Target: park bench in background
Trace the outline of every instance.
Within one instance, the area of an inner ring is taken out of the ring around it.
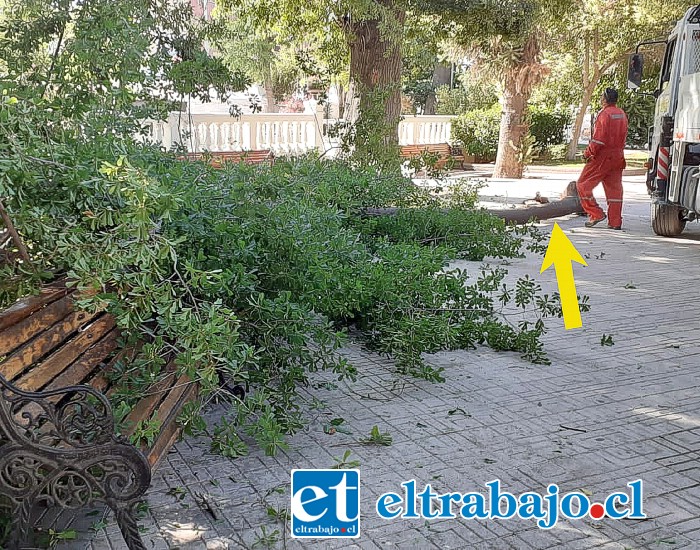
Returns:
[[[152,471],[178,438],[180,431],[177,418],[184,405],[196,397],[197,386],[185,376],[177,375],[173,359],[168,363],[164,375],[143,395],[122,424],[125,428],[117,436],[113,413],[108,398],[115,389],[109,374],[133,356],[136,350],[122,347],[113,316],[103,312],[91,313],[73,309],[73,291],[61,281],[44,288],[39,295],[21,300],[0,314],[0,474],[0,493],[12,505],[13,523],[9,549],[21,548],[32,530],[37,507],[44,506],[74,509],[102,502],[113,510],[127,545],[131,550],[144,549],[135,517],[136,506],[150,485]],[[158,426],[158,432],[134,445],[128,440],[141,426]]]
[[[453,165],[458,165],[464,170],[464,165],[465,157],[462,151],[459,147],[449,145],[448,143],[442,143],[438,144],[405,145],[401,147],[401,157],[407,159],[414,159],[419,158],[425,154],[437,156],[436,168],[442,168],[445,166],[451,167],[449,163],[453,163]]]
[[[187,153],[184,158],[194,161],[202,160],[207,161],[215,168],[220,168],[226,163],[239,163],[243,162],[249,164],[274,163],[274,156],[271,150],[265,149],[263,150],[237,151],[223,152],[199,153]]]

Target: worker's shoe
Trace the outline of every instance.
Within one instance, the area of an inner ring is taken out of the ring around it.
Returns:
[[[615,230],[621,230],[622,228],[621,226],[617,226],[607,225],[608,229]]]
[[[589,218],[589,220],[584,223],[585,227],[591,228],[595,226],[601,222],[607,219],[607,216],[604,214],[602,218],[596,219]]]

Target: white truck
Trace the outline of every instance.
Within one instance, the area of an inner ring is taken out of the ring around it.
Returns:
[[[700,218],[700,5],[687,11],[666,40],[641,42],[637,47],[636,53],[631,56],[628,74],[628,88],[637,89],[641,86],[643,57],[639,52],[640,46],[665,42],[665,48],[658,87],[653,94],[656,100],[653,130],[650,141],[650,156],[648,161],[647,188],[652,198],[652,228],[658,236],[676,236],[682,232],[687,222]]]

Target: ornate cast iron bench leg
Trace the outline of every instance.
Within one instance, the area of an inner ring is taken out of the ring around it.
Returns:
[[[151,471],[148,461],[138,449],[116,436],[112,411],[106,398],[89,386],[77,386],[42,392],[23,392],[0,375],[0,493],[9,499],[13,510],[13,531],[10,549],[19,548],[31,532],[30,516],[33,505],[41,503],[68,509],[76,509],[98,502],[104,502],[113,510],[128,547],[132,550],[145,550],[138,528],[134,512],[137,504],[150,485]]]
[[[136,502],[125,506],[117,506],[115,510],[113,507],[117,523],[122,533],[124,539],[127,545],[130,550],[147,550],[141,538],[136,517],[136,508],[138,503]]]

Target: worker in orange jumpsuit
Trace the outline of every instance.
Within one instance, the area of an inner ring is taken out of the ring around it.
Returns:
[[[618,93],[615,89],[607,88],[601,97],[602,109],[596,119],[593,136],[583,155],[587,162],[577,182],[577,188],[582,207],[589,217],[585,227],[593,227],[606,219],[606,215],[593,196],[593,190],[602,181],[608,207],[608,228],[618,230],[622,229],[622,205],[623,199],[622,172],[626,166],[624,151],[628,128],[627,114],[617,106]]]

